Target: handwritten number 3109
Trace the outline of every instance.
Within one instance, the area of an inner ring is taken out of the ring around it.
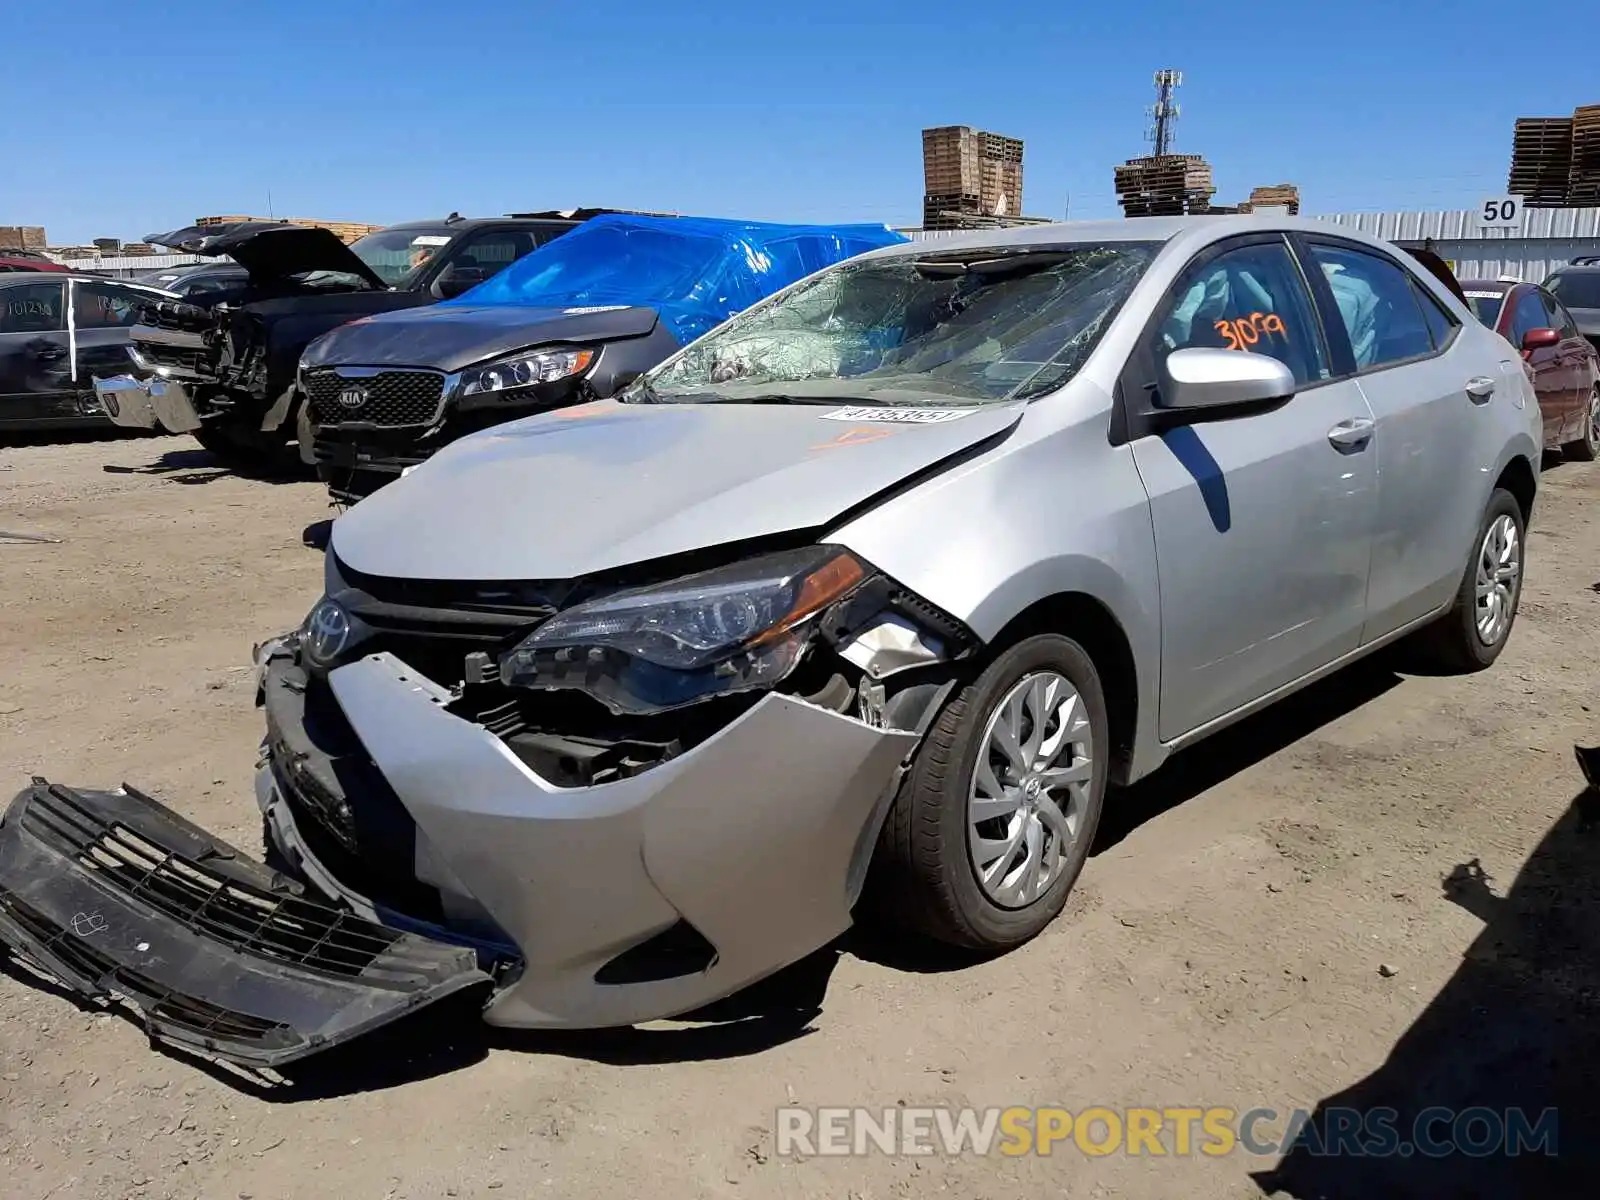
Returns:
[[[1248,316],[1233,320],[1217,320],[1213,325],[1227,343],[1227,348],[1231,350],[1243,350],[1257,344],[1263,334],[1275,333],[1287,337],[1287,331],[1282,319],[1277,314],[1254,312]]]

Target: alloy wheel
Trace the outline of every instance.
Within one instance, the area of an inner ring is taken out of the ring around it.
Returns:
[[[1591,451],[1600,457],[1600,388],[1596,388],[1592,395],[1588,411],[1584,435]]]
[[[1475,622],[1479,638],[1485,646],[1496,646],[1508,632],[1513,617],[1522,566],[1522,544],[1516,523],[1511,516],[1502,513],[1492,521],[1486,532],[1477,557],[1475,594],[1476,598]]]
[[[1024,908],[1044,895],[1059,875],[1065,856],[1082,829],[1093,779],[1095,750],[1087,706],[1074,686],[1060,672],[1046,671],[1028,674],[1007,691],[990,715],[980,744],[967,804],[968,839],[971,864],[982,892],[994,903],[1008,909]]]

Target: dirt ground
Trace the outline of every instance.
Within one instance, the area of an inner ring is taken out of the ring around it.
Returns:
[[[1111,796],[1102,837],[1063,918],[1032,945],[1001,959],[973,964],[857,933],[728,1006],[726,1023],[659,1026],[591,1035],[516,1035],[435,1019],[337,1054],[272,1087],[151,1050],[137,1025],[38,986],[19,965],[0,966],[0,1197],[473,1197],[520,1196],[782,1197],[1257,1196],[1272,1157],[1089,1157],[1069,1147],[1022,1158],[785,1158],[775,1153],[775,1109],[781,1105],[1126,1105],[1306,1108],[1384,1071],[1393,1050],[1451,990],[1514,882],[1565,829],[1581,784],[1571,746],[1599,741],[1600,466],[1547,464],[1519,624],[1497,668],[1469,679],[1399,676],[1388,660],[1349,671],[1188,754],[1131,792]],[[247,666],[252,641],[296,624],[320,592],[321,561],[301,532],[330,514],[316,483],[246,480],[222,472],[187,438],[0,447],[0,529],[60,536],[60,544],[0,543],[0,782],[8,797],[34,773],[86,786],[133,782],[254,853],[260,841],[251,785],[260,727]],[[1443,883],[1474,863],[1485,873],[1474,906]],[[1558,1007],[1600,995],[1567,962]],[[1570,960],[1572,943],[1544,939],[1543,951]],[[1513,975],[1536,988],[1556,968]]]

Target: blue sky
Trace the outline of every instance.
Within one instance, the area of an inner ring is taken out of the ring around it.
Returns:
[[[0,79],[7,143],[0,171],[0,223],[45,224],[54,243],[139,235],[218,212],[275,214],[377,222],[577,205],[636,207],[764,219],[917,221],[922,190],[920,128],[963,123],[1025,139],[1025,209],[1035,214],[1114,217],[1111,166],[1140,152],[1153,70],[1171,65],[1186,73],[1175,149],[1208,156],[1224,203],[1263,183],[1298,182],[1309,211],[1467,206],[1504,188],[1514,116],[1568,113],[1576,104],[1600,102],[1600,67],[1559,49],[1600,45],[1600,6],[1524,10],[1498,3],[1201,4],[1154,0],[1117,7],[1032,0],[726,4],[622,0],[598,4],[303,0],[147,4],[73,0],[12,6],[6,17],[7,65]]]

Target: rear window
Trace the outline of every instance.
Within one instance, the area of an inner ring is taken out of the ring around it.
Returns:
[[[1504,292],[1476,291],[1468,290],[1465,294],[1469,305],[1475,316],[1488,327],[1494,328],[1498,321],[1504,301]]]
[[[1576,271],[1554,274],[1544,286],[1568,308],[1600,309],[1600,270],[1588,271]]]

